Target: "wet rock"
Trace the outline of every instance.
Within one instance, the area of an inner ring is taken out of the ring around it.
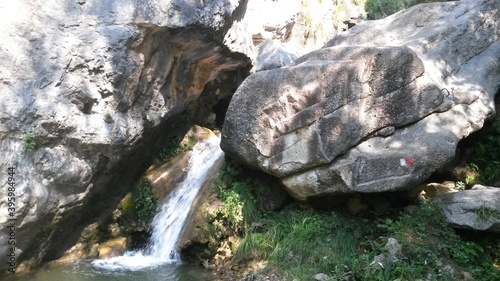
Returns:
[[[117,238],[106,242],[99,245],[98,250],[98,258],[103,259],[107,259],[118,256],[122,255],[127,249],[127,239],[124,237],[120,237],[122,238]]]

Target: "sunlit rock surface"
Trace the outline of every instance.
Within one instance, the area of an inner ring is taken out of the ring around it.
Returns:
[[[170,1],[137,1],[133,0],[107,1],[90,0],[72,1],[29,1],[22,0],[0,2],[0,91],[2,95],[0,102],[0,182],[7,183],[9,166],[15,168],[16,259],[18,271],[58,257],[74,243],[85,225],[91,223],[97,214],[119,202],[127,190],[147,167],[154,151],[166,133],[161,131],[174,116],[187,111],[198,113],[197,104],[202,94],[205,103],[214,103],[233,92],[217,90],[217,84],[238,83],[248,67],[249,61],[244,55],[233,53],[221,43],[225,34],[235,20],[241,17],[246,0]],[[3,187],[0,191],[0,224],[5,225],[7,217],[7,189]],[[34,133],[35,148],[30,152],[23,147],[23,138],[28,131]],[[0,241],[7,241],[6,230],[1,230]],[[0,249],[0,255],[6,256],[7,246],[3,245]],[[2,262],[0,267],[3,271],[8,264]]]
[[[495,232],[500,233],[500,188],[476,185],[471,189],[453,193],[444,194],[439,196],[440,200],[439,202],[447,219],[455,228],[460,228]]]
[[[242,19],[235,22],[227,34],[224,41],[231,49],[245,54],[255,60],[258,54],[257,46],[267,40],[272,40],[286,44],[287,49],[302,54],[319,48],[335,36],[352,26],[366,17],[365,9],[363,1],[348,0],[338,1],[296,0],[250,0],[246,7],[246,12]]]
[[[227,154],[250,166],[279,177],[292,195],[301,201],[313,196],[344,193],[397,191],[409,189],[427,179],[429,175],[453,159],[458,141],[482,127],[484,120],[494,114],[494,97],[500,87],[500,25],[497,20],[500,16],[500,7],[496,0],[470,1],[464,1],[419,5],[382,20],[364,22],[332,40],[322,49],[307,54],[288,67],[255,73],[245,80],[234,96],[226,116],[221,145]]]

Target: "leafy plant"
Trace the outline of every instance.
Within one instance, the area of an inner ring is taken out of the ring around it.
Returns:
[[[218,178],[214,182],[214,183],[218,189],[218,197],[224,202],[223,206],[216,210],[216,215],[220,215],[221,217],[229,222],[234,231],[243,235],[247,231],[255,219],[260,216],[260,214],[254,194],[259,192],[260,188],[253,180],[240,174],[241,170],[235,165],[224,163],[220,169]]]
[[[465,190],[466,186],[466,184],[462,181],[459,181],[455,182],[455,189],[460,190]]]
[[[162,147],[158,150],[157,157],[160,160],[162,160],[174,157],[180,154],[185,151],[192,150],[196,142],[196,136],[191,134],[184,138],[178,136],[174,136],[168,139]]]
[[[23,136],[23,148],[27,151],[29,152],[34,150],[36,146],[36,137],[34,133],[30,132],[26,132]]]
[[[239,194],[232,190],[228,191],[222,190],[220,194],[220,198],[224,201],[224,205],[220,208],[216,210],[216,215],[220,214],[231,223],[231,226],[237,231],[242,228],[243,218],[243,208],[245,204],[240,198]]]
[[[156,213],[157,203],[152,191],[151,185],[149,181],[145,179],[141,179],[136,185],[132,191],[133,205],[135,208],[135,212],[140,222],[145,225],[149,225]]]

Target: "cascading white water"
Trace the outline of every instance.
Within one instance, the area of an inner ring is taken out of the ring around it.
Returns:
[[[200,189],[210,172],[215,163],[224,155],[219,146],[220,139],[216,137],[211,137],[200,141],[194,146],[190,157],[185,180],[172,191],[164,201],[152,223],[152,235],[146,249],[142,251],[126,252],[123,256],[111,258],[107,260],[98,260],[93,262],[93,265],[101,268],[114,270],[119,269],[124,269],[135,270],[164,263],[175,263],[180,261],[176,248],[188,215]]]
[[[172,191],[167,198],[166,203],[162,204],[160,212],[154,218],[152,223],[153,229],[149,245],[147,251],[152,257],[172,261],[179,261],[179,257],[176,251],[176,247],[193,202],[196,197],[201,186],[205,180],[210,169],[214,164],[223,154],[219,147],[219,138],[210,138],[198,143],[194,148],[187,168],[188,172],[186,178],[183,183]]]

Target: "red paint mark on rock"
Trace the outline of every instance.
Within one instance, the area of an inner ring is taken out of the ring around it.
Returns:
[[[412,158],[406,158],[407,167],[408,166],[412,166],[413,165],[412,160]]]

